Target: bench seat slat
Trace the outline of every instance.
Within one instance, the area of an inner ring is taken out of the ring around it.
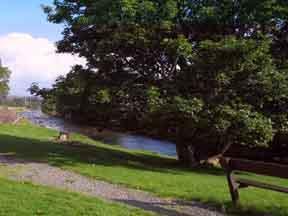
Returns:
[[[245,160],[232,159],[228,159],[229,163],[229,168],[240,171],[256,173],[256,174],[263,175],[278,177],[283,178],[288,178],[288,165],[277,164],[271,163],[260,162]]]
[[[288,188],[274,185],[261,182],[252,180],[237,178],[236,181],[237,183],[242,184],[245,186],[251,186],[260,188],[267,189],[279,192],[288,193]]]

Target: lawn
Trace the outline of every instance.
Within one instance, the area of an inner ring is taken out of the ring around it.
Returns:
[[[130,216],[137,216],[152,215],[138,209],[127,207],[123,205],[108,203],[98,199],[91,198],[74,193],[70,193],[63,191],[32,185],[28,183],[19,183],[13,182],[0,178],[0,216],[29,216],[33,215],[50,216],[62,216],[66,215],[73,216],[78,216],[83,215],[87,216],[91,215],[96,216],[121,216],[125,215]]]
[[[18,125],[19,126],[4,125],[0,126],[0,152],[2,153],[14,155],[21,158],[32,159],[49,162],[52,165],[75,171],[84,175],[152,192],[161,196],[180,198],[188,200],[197,200],[211,204],[232,211],[228,189],[223,171],[219,169],[200,169],[190,170],[180,167],[175,159],[161,156],[145,152],[126,150],[116,146],[111,146],[96,142],[86,137],[78,135],[73,135],[73,139],[84,144],[75,146],[59,144],[53,142],[53,137],[57,136],[57,132],[28,124]],[[249,188],[240,192],[241,200],[241,208],[236,210],[239,214],[257,213],[261,215],[264,212],[283,216],[288,214],[288,195],[264,190]],[[288,180],[282,180],[274,178],[262,177],[262,180],[284,185],[288,184]]]

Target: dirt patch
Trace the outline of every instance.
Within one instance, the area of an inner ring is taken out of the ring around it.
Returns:
[[[16,112],[7,108],[0,108],[0,123],[12,123],[16,121],[18,117]]]

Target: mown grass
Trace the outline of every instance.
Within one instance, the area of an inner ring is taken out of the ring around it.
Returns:
[[[96,216],[121,216],[125,215],[130,216],[147,216],[152,214],[133,208],[122,205],[108,203],[98,199],[91,198],[74,193],[70,193],[45,187],[35,186],[28,183],[19,183],[13,182],[0,178],[0,216],[30,216],[34,215],[49,216],[78,216],[83,215],[87,216],[91,215]]]
[[[72,170],[81,174],[119,184],[127,185],[127,186],[152,192],[161,196],[168,197],[180,198],[188,200],[197,200],[209,203],[237,213],[245,215],[255,213],[263,216],[263,212],[281,216],[288,215],[288,195],[269,191],[252,188],[241,190],[241,206],[238,210],[232,208],[225,176],[221,169],[200,169],[190,170],[180,167],[175,159],[156,155],[151,153],[127,150],[116,146],[111,146],[100,143],[79,135],[74,135],[73,140],[83,143],[82,145],[72,146],[68,144],[58,144],[52,141],[57,134],[55,131],[34,126],[27,124],[17,126],[5,125],[0,126],[0,152],[7,154],[11,154],[22,158],[45,161],[52,165]],[[272,182],[276,184],[288,185],[288,181],[274,178],[261,177],[261,180]],[[245,176],[254,178],[256,176],[247,175]]]

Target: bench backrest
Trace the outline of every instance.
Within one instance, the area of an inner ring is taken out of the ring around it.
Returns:
[[[230,158],[221,158],[221,165],[226,169],[232,171],[240,171],[249,172],[261,175],[274,176],[272,177],[288,178],[288,165],[283,165],[274,163],[270,163],[254,161],[240,159]]]

